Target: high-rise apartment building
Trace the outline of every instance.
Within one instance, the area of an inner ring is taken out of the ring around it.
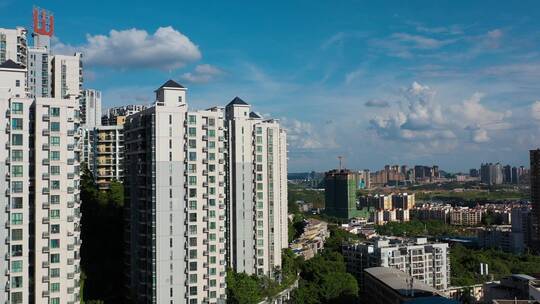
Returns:
[[[535,150],[530,150],[530,188],[531,194],[532,216],[531,218],[532,222],[532,226],[531,239],[534,250],[540,251],[540,185],[540,148]]]
[[[1,64],[10,59],[15,62],[24,66],[26,66],[27,62],[27,54],[28,50],[27,45],[27,30],[22,27],[18,27],[14,29],[10,29],[0,28],[0,64]]]
[[[112,181],[123,181],[124,138],[123,131],[123,125],[113,125],[109,126],[97,126],[93,128],[84,128],[84,161],[93,176],[98,188],[103,190],[108,189]]]
[[[131,104],[133,105],[128,105],[110,108],[106,112],[101,119],[101,124],[105,126],[108,125],[123,125],[127,116],[132,115],[147,108],[147,105],[135,105]]]
[[[288,247],[287,232],[287,153],[286,134],[276,119],[264,119],[259,115],[251,111],[251,106],[236,96],[226,107],[226,116],[228,132],[229,159],[228,172],[228,192],[227,203],[229,231],[229,244],[228,256],[231,267],[238,272],[245,272],[249,274],[270,275],[281,268],[281,250]]]
[[[5,144],[1,150],[2,156],[0,166],[6,177],[0,184],[6,195],[6,206],[0,217],[3,223],[0,235],[4,241],[0,247],[0,253],[6,258],[5,269],[0,277],[0,285],[5,286],[0,293],[0,302],[15,303],[76,303],[79,298],[79,249],[81,244],[79,234],[79,153],[78,108],[74,99],[26,98],[27,88],[24,84],[27,70],[22,66],[15,68],[12,61],[6,61],[0,67],[0,111],[5,122],[0,123]]]
[[[345,169],[339,170],[331,170],[325,174],[325,212],[330,216],[341,218],[349,219],[356,216],[358,212],[356,193],[357,191],[356,181],[354,173]]]
[[[225,303],[226,245],[225,197],[226,193],[226,150],[223,109],[214,108],[203,111],[188,112],[186,100],[186,89],[173,81],[168,81],[156,91],[156,101],[153,106],[128,117],[125,126],[125,174],[127,231],[127,264],[129,269],[127,275],[128,299],[137,303]]]
[[[494,164],[490,163],[485,163],[487,164],[481,164],[480,172],[481,182],[490,185],[498,185],[503,183],[504,179],[504,175],[503,166],[499,163]]]
[[[0,66],[0,121],[0,131],[4,144],[0,150],[0,174],[6,177],[0,183],[1,191],[5,193],[5,206],[0,214],[0,237],[1,241],[0,250],[4,262],[0,264],[1,271],[0,278],[0,303],[79,303],[79,249],[81,244],[80,235],[79,171],[80,152],[79,107],[75,98],[51,97],[46,94],[36,96],[34,83],[42,84],[46,77],[35,81],[34,63],[30,49],[26,58],[21,53],[27,42],[21,40],[23,30],[15,29],[19,33],[17,50],[21,52],[15,60],[27,62],[14,62],[12,53]],[[41,42],[49,41],[53,28],[51,23],[46,31],[37,24],[39,19],[35,17],[34,38],[35,47],[42,47]],[[49,55],[46,51],[46,67],[41,71],[49,76]],[[53,20],[45,13],[41,20]]]
[[[89,129],[96,127],[101,125],[101,92],[96,90],[90,89],[86,89],[82,91],[82,95],[79,100],[80,112],[80,121],[82,126]]]
[[[416,280],[420,281],[436,289],[441,290],[446,289],[450,284],[450,270],[449,249],[447,243],[429,243],[426,238],[407,239],[395,238],[388,239],[384,238],[380,238],[370,242],[342,246],[342,252],[346,262],[347,271],[355,275],[360,281],[360,286],[362,286],[364,269],[372,267],[390,267],[398,269],[406,273],[411,276]]]

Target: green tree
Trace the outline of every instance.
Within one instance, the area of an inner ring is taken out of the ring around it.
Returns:
[[[257,304],[263,300],[261,289],[258,278],[255,276],[250,276],[244,273],[236,273],[229,269],[227,272],[226,283],[227,281],[227,303],[236,304]]]

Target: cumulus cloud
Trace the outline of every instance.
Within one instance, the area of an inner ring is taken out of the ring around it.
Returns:
[[[540,120],[540,101],[535,101],[531,106],[531,115],[534,119],[539,120]]]
[[[414,142],[431,141],[450,141],[463,140],[482,143],[490,140],[489,132],[495,132],[512,127],[507,120],[511,115],[511,111],[499,112],[491,110],[480,103],[484,94],[476,93],[468,99],[450,106],[446,106],[436,100],[436,92],[427,86],[415,82],[409,87],[402,90],[402,95],[409,101],[406,108],[383,117],[378,115],[370,120],[370,129],[375,131],[377,135],[385,139]]]
[[[204,64],[196,66],[193,72],[189,72],[185,73],[181,76],[181,79],[193,83],[206,83],[223,74],[223,71],[216,67],[209,64]]]
[[[364,105],[367,107],[386,108],[390,106],[390,104],[387,100],[379,99],[369,99]]]
[[[186,36],[172,27],[159,27],[152,35],[144,30],[135,29],[121,30],[111,30],[108,35],[87,35],[85,44],[77,46],[68,45],[58,42],[54,44],[54,49],[60,53],[73,53],[73,51],[78,51],[83,53],[85,62],[89,65],[96,66],[102,66],[122,69],[133,68],[141,68],[176,69],[201,58],[201,54],[198,47]]]
[[[335,148],[337,145],[332,136],[323,136],[324,130],[316,130],[311,123],[293,119],[282,119],[282,126],[287,130],[287,139],[291,147],[297,149],[322,149]]]

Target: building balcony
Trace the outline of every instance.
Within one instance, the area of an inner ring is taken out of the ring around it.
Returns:
[[[50,279],[49,280],[49,276],[42,276],[42,283],[48,283]]]
[[[42,253],[49,253],[50,249],[49,251],[49,247],[45,246],[43,247],[42,248]]]
[[[50,120],[50,116],[48,114],[44,114],[42,117],[42,120],[45,121],[49,121]]]
[[[42,234],[42,238],[46,238],[45,239],[49,238],[49,232],[43,232]]]
[[[42,147],[43,150],[49,150],[49,144],[43,144]]]
[[[49,136],[50,135],[50,131],[47,129],[43,129],[42,131],[42,135],[45,136]]]
[[[43,181],[44,180],[48,180],[49,178],[49,173],[43,173],[42,176]]]

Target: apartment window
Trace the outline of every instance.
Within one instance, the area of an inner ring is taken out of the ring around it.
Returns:
[[[11,123],[11,128],[14,130],[22,130],[23,128],[23,119],[21,118],[12,118]]]
[[[190,115],[189,114],[188,119],[189,124],[195,124],[196,122],[196,116],[194,115]]]
[[[210,233],[209,236],[209,240],[211,241],[215,241],[216,239],[216,234],[214,233]]]
[[[215,176],[209,176],[208,178],[208,182],[212,184],[215,183]]]
[[[196,189],[192,188],[190,189],[189,190],[189,197],[191,198],[196,197],[197,193]]]
[[[189,258],[192,259],[196,259],[197,257],[197,251],[196,249],[193,249],[189,250]]]
[[[196,235],[197,233],[197,226],[195,225],[190,225],[189,228],[189,234],[192,235]]]
[[[12,278],[12,285],[11,283],[12,288],[22,288],[23,286],[23,277],[19,276],[17,276]]]
[[[15,85],[16,87],[20,87],[20,80],[15,80]]]
[[[195,213],[190,213],[189,216],[189,222],[196,222],[197,220],[197,214]]]
[[[188,128],[188,135],[191,137],[195,137],[196,135],[196,128],[192,127]]]
[[[188,147],[191,148],[196,148],[196,140],[192,139],[189,139],[188,142]]]
[[[196,170],[196,164],[188,164],[188,173],[194,173],[198,172]]]
[[[215,130],[208,130],[208,137],[211,138],[215,138]]]
[[[50,263],[60,263],[60,254],[51,254],[50,257]]]
[[[258,144],[262,144],[262,136],[257,136],[256,139],[256,143]]]
[[[56,204],[60,203],[60,196],[58,195],[51,195],[50,198],[50,203],[52,204]]]
[[[262,134],[262,128],[261,127],[257,127],[256,130],[256,134]]]
[[[215,165],[209,165],[208,167],[208,171],[211,172],[215,172]]]
[[[53,175],[59,175],[60,173],[60,166],[51,166],[50,169],[50,174]]]
[[[196,152],[189,152],[189,159],[188,157],[189,161],[196,161],[197,157],[196,159]]]
[[[209,193],[210,195],[214,195],[215,193],[215,187],[210,187],[209,189]]]
[[[53,219],[59,219],[60,217],[60,210],[59,210],[53,209],[55,210],[50,210],[50,218]]]
[[[60,123],[58,122],[51,122],[50,125],[50,131],[57,132],[61,131],[60,130]]]
[[[193,200],[189,201],[189,209],[192,210],[196,210],[197,208],[197,201]]]
[[[216,205],[215,200],[216,199],[209,199],[209,205],[211,206],[215,206]]]
[[[197,262],[189,262],[189,271],[196,271],[197,269]]]
[[[11,168],[13,178],[14,177],[22,177],[23,175],[23,166],[21,165],[13,165]]]
[[[208,147],[212,149],[213,148],[215,148],[215,141],[209,141],[208,143]]]
[[[193,237],[189,238],[189,246],[197,246],[197,239],[196,237]]]
[[[60,298],[51,298],[50,300],[50,304],[60,304]]]
[[[18,257],[22,256],[23,252],[23,246],[21,245],[12,245],[11,248],[11,255],[14,257]]]
[[[59,190],[60,188],[60,181],[56,180],[52,180],[54,181],[51,181],[51,189],[55,190]]]
[[[189,277],[189,282],[190,284],[194,284],[197,283],[197,275],[195,274],[190,274]]]
[[[12,200],[12,208],[15,209],[22,209],[23,205],[23,198],[21,197],[13,197]]]
[[[60,225],[58,224],[52,224],[50,228],[51,234],[58,234],[60,231]]]
[[[23,182],[21,181],[13,181],[12,183],[12,187],[11,191],[15,193],[22,193],[23,191]]]
[[[216,215],[216,211],[214,210],[210,210],[209,213],[209,217],[211,218],[215,218]]]
[[[257,163],[258,162],[262,162],[263,160],[262,159],[262,155],[257,155],[256,158]]]
[[[211,291],[210,294],[210,298],[216,298],[217,296],[217,295],[216,291]]]
[[[210,222],[209,224],[209,228],[212,229],[216,229],[216,223],[214,222]]]
[[[21,229],[12,229],[11,232],[11,240],[14,241],[18,241],[22,240],[23,230]]]
[[[216,287],[217,283],[215,279],[211,279],[213,280],[210,280],[210,287]]]
[[[216,245],[211,245],[209,246],[209,250],[211,253],[215,253],[216,251]]]
[[[262,153],[263,151],[263,150],[262,146],[258,145],[260,146],[257,146],[256,151],[257,149],[257,153]]]
[[[51,283],[50,288],[50,292],[54,292],[53,293],[59,292],[60,288],[60,283]]]
[[[50,247],[54,249],[59,248],[60,246],[60,240],[58,239],[51,239],[50,242]]]
[[[11,145],[16,146],[22,146],[23,144],[23,135],[21,134],[12,134],[12,140]]]
[[[56,278],[60,277],[60,269],[58,268],[51,268],[50,271],[50,276],[54,278]]]
[[[55,161],[59,161],[60,159],[60,151],[51,151],[50,154],[50,160]]]
[[[196,176],[189,176],[189,185],[195,186],[197,184],[197,180]]]
[[[19,102],[13,102],[11,105],[11,112],[14,114],[22,114],[23,112],[23,104]]]
[[[11,272],[15,273],[19,273],[22,272],[23,265],[23,261],[12,261],[11,264]]]
[[[215,153],[209,153],[208,155],[208,159],[211,160],[215,160]]]
[[[194,296],[197,295],[197,287],[195,286],[191,286],[189,289],[190,295]]]
[[[209,270],[209,274],[212,275],[216,275],[217,271],[216,272],[216,268],[210,268]]]
[[[50,144],[53,146],[59,146],[60,144],[60,137],[56,136],[51,136],[50,139]]]
[[[51,109],[50,107],[50,115],[55,117],[59,117],[60,115],[60,108],[56,107],[52,107]]]
[[[11,150],[12,156],[12,161],[23,161],[23,151],[21,150]]]
[[[256,179],[258,181],[262,181],[263,179],[263,178],[262,174],[257,174]]]

